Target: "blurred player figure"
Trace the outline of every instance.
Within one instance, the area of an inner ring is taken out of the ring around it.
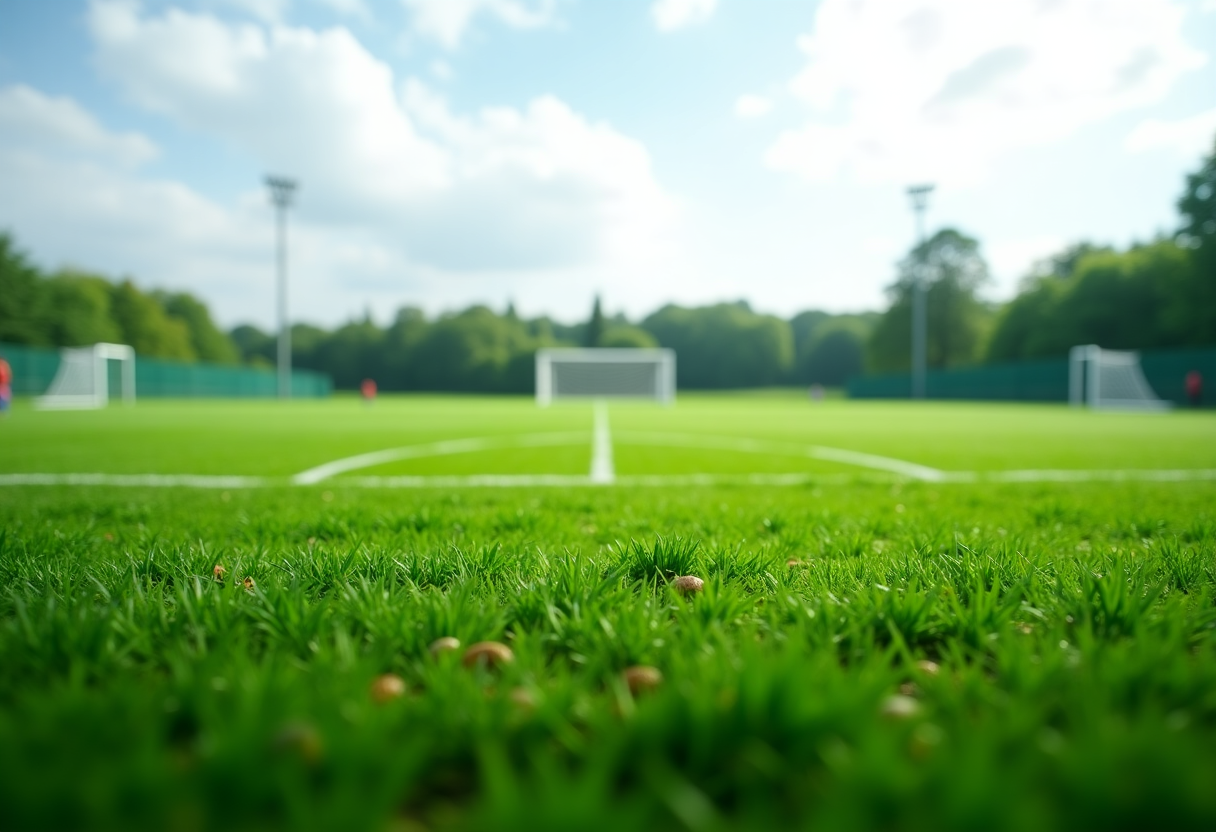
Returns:
[[[812,402],[818,403],[822,401],[824,397],[824,387],[820,384],[816,383],[811,385],[808,392]]]
[[[1200,407],[1202,402],[1202,385],[1203,381],[1201,373],[1197,370],[1192,370],[1186,374],[1185,384],[1187,396],[1190,402],[1193,407]]]
[[[362,381],[360,389],[362,397],[366,405],[371,405],[375,399],[377,394],[377,386],[375,381],[369,378]]]
[[[11,387],[12,381],[12,371],[11,367],[4,357],[0,355],[0,415],[6,415],[11,403],[12,395]]]

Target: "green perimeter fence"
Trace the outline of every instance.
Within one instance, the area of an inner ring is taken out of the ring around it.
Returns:
[[[1055,359],[1004,363],[927,371],[926,376],[926,397],[932,399],[950,399],[1063,402],[1068,400],[1068,359]],[[1147,381],[1160,398],[1181,405],[1189,404],[1185,388],[1185,378],[1190,371],[1200,371],[1205,383],[1204,405],[1211,407],[1216,401],[1216,348],[1156,350],[1140,350],[1140,363]],[[847,391],[850,398],[911,398],[910,373],[852,377],[847,384]]]
[[[135,362],[136,397],[273,397],[278,393],[277,376],[273,370],[202,363],[188,363],[137,356]],[[45,392],[58,370],[60,359],[58,350],[46,349],[0,343],[0,353],[13,367],[13,394],[39,395]],[[292,395],[297,398],[326,397],[332,393],[332,381],[328,375],[309,371],[292,371]],[[111,391],[117,391],[117,367],[111,367]]]

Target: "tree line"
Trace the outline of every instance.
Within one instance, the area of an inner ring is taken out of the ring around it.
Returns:
[[[1093,343],[1112,350],[1216,345],[1216,147],[1195,172],[1188,175],[1177,205],[1181,221],[1175,233],[1121,250],[1088,242],[1074,244],[1036,264],[1022,280],[1017,296],[1003,306],[984,302],[980,293],[990,280],[978,241],[955,229],[943,229],[898,263],[896,281],[887,289],[891,304],[875,326],[866,347],[866,367],[872,371],[905,371],[910,368],[911,302],[918,274],[925,280],[927,315],[927,363],[932,367],[1063,357],[1073,345]]]
[[[1073,344],[1094,343],[1115,350],[1216,344],[1216,149],[1187,180],[1178,204],[1181,220],[1177,233],[1121,250],[1086,242],[1075,244],[1034,266],[1015,298],[1001,306],[982,299],[991,277],[978,241],[957,229],[941,229],[898,262],[886,311],[839,315],[810,310],[786,319],[752,310],[746,301],[695,307],[668,305],[639,320],[604,313],[597,297],[587,321],[568,325],[543,316],[526,320],[509,307],[500,313],[481,305],[433,317],[407,305],[383,328],[367,316],[331,330],[300,323],[292,328],[293,365],[330,374],[339,389],[354,389],[367,377],[386,390],[525,392],[533,389],[534,352],[552,346],[671,347],[677,352],[677,384],[683,388],[714,389],[812,383],[835,386],[862,372],[899,372],[910,367],[911,307],[918,280],[925,286],[928,325],[927,361],[933,367],[1064,356]],[[17,248],[10,234],[0,234],[0,342],[45,346],[73,346],[109,341],[131,344],[139,354],[181,360],[273,366],[276,353],[274,335],[247,324],[225,333],[215,325],[205,304],[186,292],[142,291],[128,279],[116,281],[76,270],[41,273]]]
[[[368,317],[329,331],[305,324],[291,328],[294,365],[329,373],[339,389],[353,389],[365,378],[373,378],[382,390],[529,392],[534,388],[534,354],[538,348],[564,346],[631,347],[672,347],[677,353],[678,384],[685,388],[715,389],[786,384],[838,385],[862,370],[864,340],[877,314],[836,315],[809,311],[789,320],[753,311],[745,301],[695,308],[668,305],[634,324],[623,315],[603,316],[598,299],[587,322],[567,325],[546,317],[523,319],[510,307],[501,314],[481,305],[431,318],[413,306],[400,309],[392,323],[382,328]],[[275,356],[276,337],[246,324],[230,334],[250,362],[270,364]]]
[[[190,362],[198,360],[233,365],[242,358],[232,338],[216,326],[205,303],[186,292],[142,291],[129,278],[117,281],[71,268],[44,275],[16,246],[11,235],[0,232],[0,341],[37,347],[70,347],[105,342],[130,344],[138,354]]]
[[[755,311],[744,301],[694,308],[669,305],[635,323],[620,314],[605,316],[597,297],[588,321],[568,325],[544,316],[525,320],[510,307],[500,313],[481,305],[431,318],[416,307],[402,307],[389,325],[381,327],[368,316],[331,330],[303,323],[292,326],[292,366],[329,373],[338,389],[356,389],[364,378],[373,378],[382,390],[526,392],[533,390],[534,354],[538,348],[565,346],[634,347],[672,347],[678,352],[678,384],[687,388],[725,388],[787,384],[839,385],[862,370],[864,344],[878,314],[836,315],[818,311],[804,312],[789,320]],[[82,346],[103,341],[130,344],[140,356],[271,367],[276,359],[276,336],[246,323],[226,332],[217,327],[204,303],[187,292],[143,291],[128,278],[116,281],[75,269],[43,274],[17,247],[11,235],[0,233],[0,342],[42,347]]]

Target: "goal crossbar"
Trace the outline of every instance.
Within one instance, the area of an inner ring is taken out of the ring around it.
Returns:
[[[584,348],[548,348],[536,352],[536,399],[539,406],[546,406],[558,399],[632,398],[652,399],[665,404],[673,403],[675,395],[675,352],[670,349]]]

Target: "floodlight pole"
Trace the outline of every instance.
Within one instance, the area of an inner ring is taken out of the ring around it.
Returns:
[[[912,399],[926,399],[927,329],[925,270],[926,263],[924,215],[928,197],[935,186],[929,184],[909,187],[908,191],[916,219],[918,256],[913,284],[912,313]]]
[[[281,399],[291,398],[291,337],[287,309],[287,210],[290,206],[297,183],[283,177],[267,176],[265,181],[277,210],[277,290],[278,324],[279,328],[277,348],[278,394]]]

